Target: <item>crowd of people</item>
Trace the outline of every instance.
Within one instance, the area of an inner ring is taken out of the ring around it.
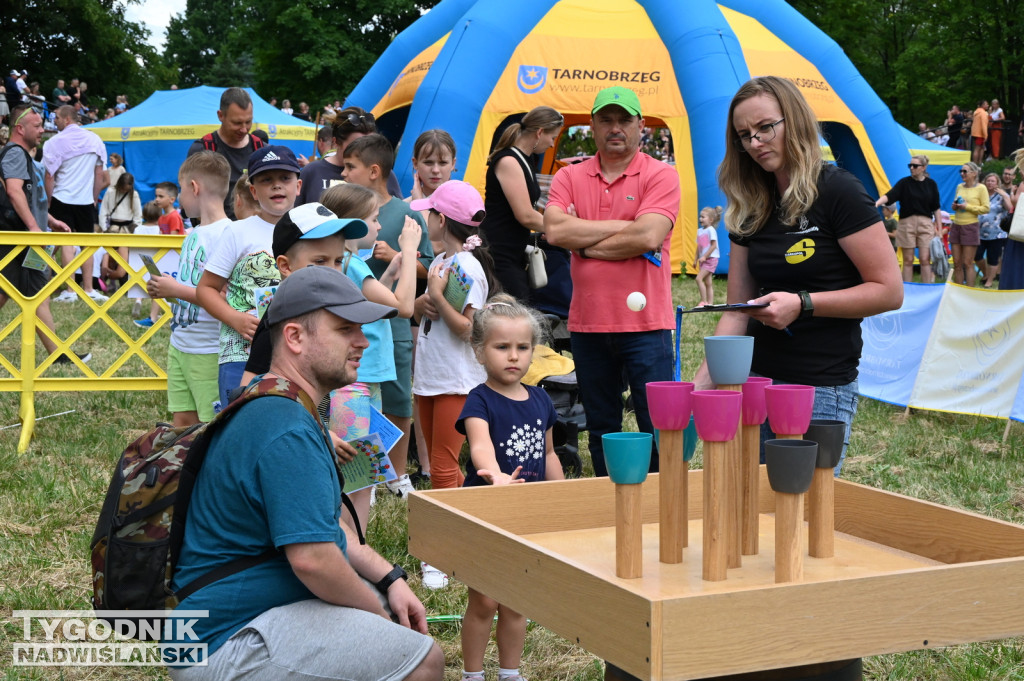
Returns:
[[[972,112],[968,107],[962,111],[959,105],[955,104],[951,106],[941,124],[933,127],[924,122],[919,123],[918,135],[939,145],[971,151],[973,162],[979,165],[995,156],[1000,156],[1000,148],[1004,131],[1003,127],[1010,118],[1003,109],[998,99],[979,100]],[[1024,110],[1016,130],[1018,141],[1024,140]]]
[[[88,90],[88,83],[77,78],[56,80],[52,89],[47,91],[38,81],[30,80],[28,70],[15,68],[10,70],[0,86],[0,125],[9,125],[10,114],[16,106],[23,103],[28,104],[44,119],[44,130],[56,130],[55,118],[57,109],[63,106],[70,106],[74,108],[79,122],[86,124],[109,119],[129,109],[128,98],[124,95],[117,95],[115,106],[101,111],[96,102],[91,102]]]
[[[280,549],[274,558],[203,587],[184,600],[183,608],[211,612],[194,630],[209,648],[208,666],[171,668],[175,680],[236,678],[252,669],[285,667],[322,678],[441,679],[445,659],[426,631],[425,609],[405,582],[406,573],[357,540],[369,518],[374,488],[353,492],[351,509],[342,509],[337,463],[358,455],[349,442],[367,436],[378,411],[403,433],[390,454],[397,478],[380,489],[405,498],[414,488],[408,468],[409,440],[416,437],[422,478],[433,488],[517,484],[563,477],[551,434],[557,415],[546,392],[523,382],[547,325],[530,306],[525,253],[540,240],[571,258],[568,326],[595,474],[606,475],[601,436],[623,429],[623,391],[629,388],[639,430],[653,432],[644,385],[673,378],[673,311],[668,243],[681,206],[677,170],[641,149],[645,140],[672,156],[671,137],[645,129],[641,101],[621,85],[596,93],[588,133],[597,153],[554,174],[544,213],[538,210],[537,162],[565,125],[560,111],[540,105],[506,128],[489,156],[485,193],[451,177],[459,153],[446,130],[424,130],[414,144],[412,196],[403,197],[393,171],[395,151],[366,110],[333,103],[317,145],[319,158],[303,165],[290,149],[252,135],[252,100],[240,87],[223,91],[218,129],[193,143],[176,176],[157,186],[157,199],[142,206],[131,173],[82,127],[71,103],[56,110],[59,133],[42,146],[42,164],[32,160],[44,123],[30,103],[20,102],[11,110],[12,139],[0,159],[12,211],[0,211],[1,229],[185,234],[178,276],[150,275],[146,294],[171,302],[167,405],[177,427],[209,421],[241,391],[272,382],[308,396],[318,415],[296,400],[269,397],[244,404],[215,435],[191,503],[174,588],[259,547]],[[755,336],[752,372],[775,381],[815,386],[814,417],[842,420],[848,440],[856,408],[861,319],[901,306],[903,291],[892,247],[872,200],[854,175],[823,161],[815,113],[790,80],[768,76],[751,79],[733,96],[725,126],[726,152],[717,175],[728,206],[702,208],[695,261],[702,302],[715,302],[711,280],[718,258],[717,224],[724,218],[732,248],[726,300],[764,305],[723,314],[714,334]],[[976,165],[967,163],[949,229],[959,276],[971,277],[978,244],[990,269],[998,239],[978,216],[1011,209],[1022,193],[1014,174],[978,181]],[[471,589],[462,631],[463,681],[484,681],[484,652],[496,614],[500,680],[517,681],[527,621],[518,613]],[[913,158],[903,179],[878,202],[902,206],[895,245],[911,253],[941,231],[941,206],[924,157]],[[40,291],[48,273],[19,259],[2,272],[25,296]],[[444,589],[449,576],[422,563],[423,585]],[[109,258],[99,269],[115,285],[125,272]],[[643,293],[647,305],[627,310],[624,290]],[[87,274],[81,288],[98,302],[107,298]],[[697,389],[713,387],[705,365],[693,378]],[[153,303],[137,324],[149,327],[160,312]],[[607,664],[606,679],[630,679],[627,673]],[[48,299],[39,308],[40,319],[53,329]],[[468,440],[470,459],[460,466],[460,451]],[[54,361],[88,362],[88,355]]]

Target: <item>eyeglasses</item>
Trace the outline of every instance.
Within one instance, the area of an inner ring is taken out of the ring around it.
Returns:
[[[738,135],[734,142],[737,147],[744,151],[750,148],[754,140],[763,144],[774,140],[777,135],[776,126],[784,122],[786,118],[782,118],[776,122],[760,126],[757,133],[753,135]]]

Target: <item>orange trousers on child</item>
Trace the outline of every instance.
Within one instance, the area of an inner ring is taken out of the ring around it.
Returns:
[[[416,404],[419,410],[420,423],[427,446],[430,464],[431,482],[432,489],[452,488],[461,487],[464,481],[464,475],[459,465],[459,456],[466,437],[455,430],[455,425],[466,401],[467,395],[444,394],[432,396],[415,395]]]

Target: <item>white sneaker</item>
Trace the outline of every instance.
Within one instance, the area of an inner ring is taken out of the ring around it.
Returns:
[[[421,563],[422,577],[422,582],[425,587],[434,590],[446,587],[449,583],[449,577],[438,569],[425,563]]]
[[[411,482],[408,474],[404,474],[397,479],[386,483],[388,490],[393,494],[401,498],[407,497],[409,493],[416,491],[414,486]]]
[[[108,301],[109,297],[105,295],[94,289],[86,293],[93,300],[100,303]]]
[[[55,299],[56,302],[74,302],[78,300],[77,294],[69,289],[64,291],[59,295]]]

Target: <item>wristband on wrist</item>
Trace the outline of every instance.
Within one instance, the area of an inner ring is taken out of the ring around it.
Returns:
[[[409,580],[406,571],[396,563],[394,564],[392,570],[385,575],[382,579],[375,584],[376,589],[381,593],[386,595],[390,586],[400,579]]]
[[[806,291],[799,291],[798,295],[801,301],[801,311],[798,319],[804,319],[812,317],[814,313],[814,306],[810,294]]]

